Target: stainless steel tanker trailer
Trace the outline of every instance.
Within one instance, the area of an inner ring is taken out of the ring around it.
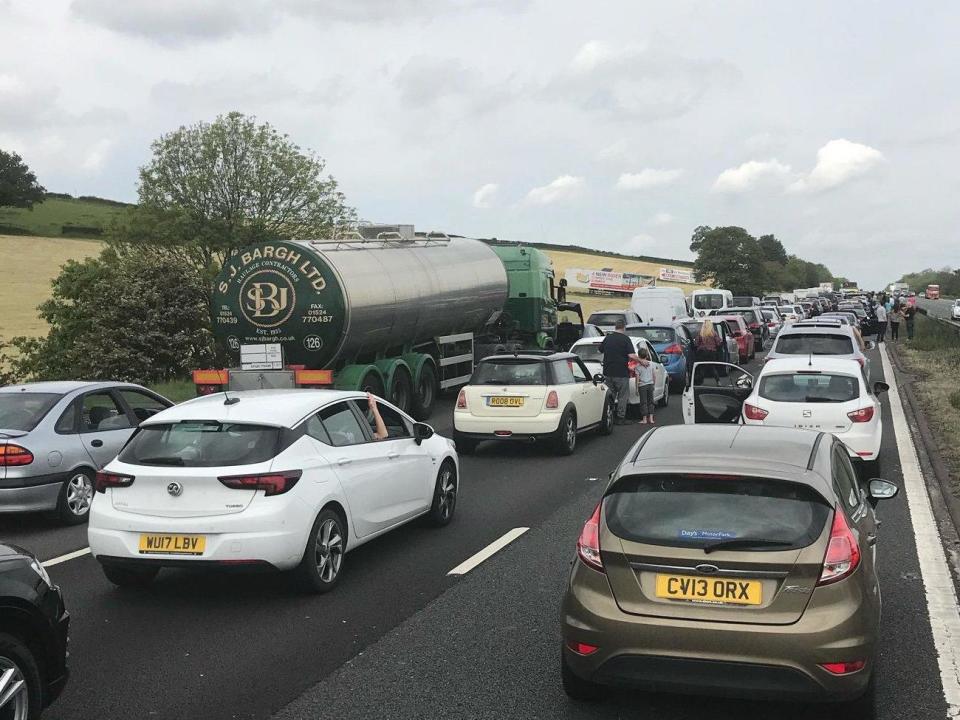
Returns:
[[[439,391],[465,383],[472,373],[480,339],[503,349],[509,337],[530,336],[517,344],[551,347],[556,328],[556,305],[552,299],[552,267],[543,252],[513,245],[502,248],[477,240],[414,232],[413,226],[365,226],[341,239],[267,242],[243,250],[227,260],[215,281],[211,308],[214,335],[229,357],[231,369],[193,371],[198,393],[273,387],[325,387],[366,390],[387,398],[419,419],[428,418]],[[507,270],[521,271],[527,282],[517,283],[511,298]],[[505,308],[538,324],[523,334],[523,322],[512,320]],[[550,276],[529,282],[530,273]]]

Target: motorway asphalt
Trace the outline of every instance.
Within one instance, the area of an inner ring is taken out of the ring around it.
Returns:
[[[282,576],[165,571],[148,591],[120,591],[107,582],[92,557],[84,556],[49,568],[63,589],[71,616],[71,680],[64,694],[44,718],[257,718],[366,718],[703,717],[705,700],[613,693],[602,704],[577,706],[567,700],[558,683],[559,604],[578,532],[603,490],[606,476],[644,429],[628,425],[607,438],[582,436],[576,455],[562,459],[541,448],[517,445],[481,447],[476,456],[462,459],[462,489],[454,522],[440,531],[412,524],[348,554],[345,575],[334,593],[320,597],[299,595]],[[880,572],[884,595],[884,617],[879,661],[881,718],[944,718],[946,713],[908,510],[902,497],[881,506]],[[37,518],[5,519],[0,527],[3,539],[32,549],[45,560],[86,546],[84,528],[61,528]],[[517,526],[531,529],[508,547],[460,579],[446,575],[449,570]],[[711,718],[766,718],[791,709],[709,700]],[[901,476],[886,403],[882,474],[897,482]],[[438,432],[450,433],[452,401],[448,397],[433,418]],[[681,423],[678,395],[657,415],[661,423]],[[874,352],[874,380],[883,372]]]
[[[925,310],[929,315],[949,320],[951,320],[952,316],[951,312],[954,301],[950,299],[930,300],[918,297],[917,301],[919,306]]]

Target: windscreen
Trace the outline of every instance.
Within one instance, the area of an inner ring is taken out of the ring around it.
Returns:
[[[841,403],[857,399],[860,395],[859,381],[856,377],[847,375],[822,373],[800,373],[791,374],[771,374],[760,379],[759,395],[764,398],[779,402],[828,403]]]
[[[732,299],[732,307],[749,307],[754,304],[753,297],[749,296],[734,296]]]
[[[571,351],[578,356],[585,362],[603,362],[603,356],[601,352],[599,343],[595,344],[584,344],[573,347]]]
[[[740,315],[748,325],[752,323],[755,323],[759,322],[756,311],[750,310],[735,310],[730,312],[730,314]]]
[[[624,317],[623,313],[595,313],[590,316],[588,323],[600,326],[615,326],[617,322],[623,321]]]
[[[729,332],[735,334],[741,332],[741,329],[737,322],[733,320],[724,320]]]
[[[778,338],[775,352],[779,354],[848,355],[853,354],[853,342],[851,338],[845,335],[822,333],[810,333],[808,334],[781,334]]]
[[[806,547],[818,538],[832,509],[819,494],[805,485],[771,479],[702,475],[654,475],[627,477],[619,480],[604,502],[605,520],[612,533],[628,541],[655,545],[702,549],[719,542],[735,540],[764,540],[754,546],[737,544],[737,549],[777,551]]]
[[[476,371],[471,381],[472,385],[502,385],[506,386],[529,385],[546,385],[546,370],[545,363],[538,360],[519,360],[493,360],[481,362]]]
[[[12,430],[28,432],[34,429],[52,408],[63,396],[59,394],[47,393],[15,392],[17,393],[0,393],[0,430]]]
[[[124,463],[139,465],[206,467],[235,466],[262,463],[274,457],[280,449],[281,429],[276,427],[235,423],[222,423],[215,421],[186,421],[182,422],[142,426],[117,458]]]
[[[705,294],[703,295],[696,295],[694,298],[694,307],[698,309],[703,309],[707,310],[712,309],[721,309],[724,307],[723,300],[723,296],[718,294]]]
[[[672,343],[676,341],[676,336],[675,332],[672,328],[662,327],[647,327],[639,328],[635,327],[633,328],[628,328],[626,332],[632,337],[643,338],[654,344],[659,344]]]

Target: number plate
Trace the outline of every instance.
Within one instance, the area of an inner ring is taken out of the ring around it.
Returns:
[[[657,574],[655,591],[656,597],[674,600],[697,601],[726,604],[759,605],[762,601],[762,585],[760,581],[735,578],[702,577],[678,575]]]
[[[151,534],[140,534],[139,549],[140,554],[167,554],[190,555],[203,555],[205,548],[205,536],[195,535]]]
[[[524,404],[524,397],[489,397],[489,405],[492,407],[522,407]]]

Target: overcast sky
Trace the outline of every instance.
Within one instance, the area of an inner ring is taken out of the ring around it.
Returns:
[[[233,110],[256,115],[321,155],[362,218],[472,235],[575,244],[619,251],[689,259],[690,232],[698,225],[741,225],[754,234],[775,233],[790,251],[873,287],[894,280],[906,271],[958,263],[960,112],[960,5],[954,2],[724,0],[720,2],[512,0],[0,0],[0,148],[19,151],[49,190],[135,201],[137,169],[149,158],[149,143],[164,132]]]

